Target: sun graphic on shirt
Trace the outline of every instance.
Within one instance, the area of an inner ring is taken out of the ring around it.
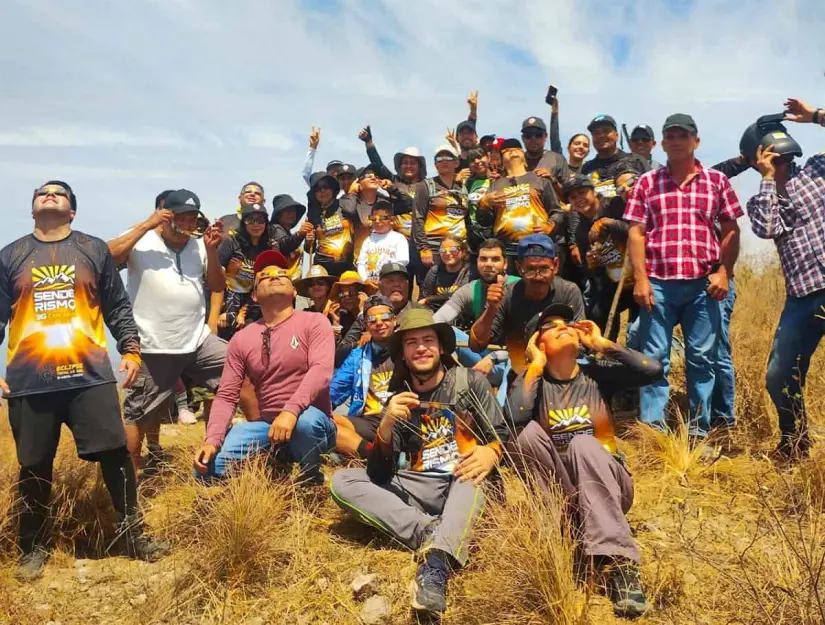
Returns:
[[[378,263],[381,256],[376,252],[370,252],[367,257],[367,270],[370,272],[374,272],[377,268]]]
[[[575,407],[548,411],[548,421],[551,430],[562,431],[579,429],[584,426],[592,426],[592,421],[588,406],[586,404]]]

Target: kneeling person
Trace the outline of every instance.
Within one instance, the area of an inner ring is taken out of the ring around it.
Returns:
[[[366,458],[370,444],[374,441],[384,407],[389,395],[389,382],[395,366],[390,355],[390,340],[396,325],[396,318],[391,301],[381,294],[371,295],[365,304],[363,312],[366,328],[372,338],[368,343],[353,350],[333,376],[330,390],[333,407],[337,407],[349,400],[350,404],[347,416],[334,416],[338,429],[337,449],[341,452]]]
[[[322,483],[321,455],[335,448],[336,430],[331,415],[329,387],[333,372],[334,336],[329,321],[323,316],[310,312],[294,310],[293,303],[296,293],[289,275],[288,260],[279,252],[270,250],[260,254],[255,263],[255,288],[253,296],[261,308],[262,318],[235,334],[229,344],[224,370],[212,409],[203,446],[197,453],[194,463],[196,474],[203,477],[221,477],[226,475],[233,464],[277,446],[286,452],[286,460],[300,463],[302,482]],[[253,383],[260,409],[261,420],[239,423],[227,431],[240,396],[240,389],[246,376]]]
[[[455,349],[455,337],[450,325],[435,322],[429,310],[416,309],[405,312],[391,342],[391,355],[395,363],[389,390],[394,393],[383,412],[375,441],[368,456],[366,469],[348,469],[337,472],[332,480],[332,495],[337,503],[363,521],[384,531],[411,549],[420,550],[426,561],[419,567],[413,586],[413,609],[437,614],[446,610],[446,582],[450,572],[465,564],[468,558],[468,536],[480,513],[484,497],[480,484],[498,465],[507,436],[502,414],[489,385],[483,375],[455,365],[452,356]],[[409,469],[398,470],[399,458],[403,452],[409,460]]]
[[[517,464],[529,471],[540,488],[548,490],[553,482],[560,485],[574,506],[584,553],[609,572],[609,591],[616,613],[622,616],[639,616],[648,609],[638,573],[639,552],[625,515],[633,503],[633,486],[631,477],[617,451],[610,397],[617,390],[649,384],[662,377],[662,364],[605,339],[593,321],[574,321],[573,308],[562,304],[553,304],[539,316],[539,330],[531,338],[528,347],[530,363],[525,373],[516,380],[508,405],[515,430],[521,430],[515,442]],[[581,365],[577,361],[581,345],[604,357]]]

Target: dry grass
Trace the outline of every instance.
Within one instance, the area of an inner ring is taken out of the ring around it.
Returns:
[[[174,454],[172,470],[143,484],[144,504],[152,531],[174,541],[174,553],[156,565],[142,565],[116,557],[89,563],[91,581],[81,584],[74,558],[99,552],[112,530],[112,519],[97,468],[76,459],[69,435],[61,446],[56,473],[54,532],[58,549],[42,581],[21,587],[11,577],[14,552],[14,450],[5,420],[0,425],[0,453],[8,460],[0,465],[0,623],[32,625],[54,620],[66,625],[105,622],[131,625],[223,623],[358,624],[361,605],[353,599],[349,583],[359,571],[378,573],[382,593],[392,604],[391,624],[410,623],[407,586],[417,566],[411,553],[344,515],[323,491],[312,494],[296,491],[290,483],[271,480],[265,467],[253,462],[224,486],[206,487],[190,479],[191,455],[203,429],[166,427],[163,442]],[[765,365],[784,293],[775,268],[759,274],[742,267],[737,274],[738,299],[732,328],[739,424],[732,434],[734,448],[707,466],[689,446],[684,428],[668,436],[641,426],[632,428],[622,445],[635,481],[636,500],[629,517],[643,554],[643,580],[654,610],[639,622],[654,624],[704,624],[811,625],[825,622],[825,526],[825,449],[818,440],[810,460],[792,468],[774,466],[766,454],[776,441],[775,415],[764,389]],[[513,475],[506,475],[507,501],[490,502],[478,530],[470,566],[450,582],[449,609],[443,620],[447,625],[562,623],[569,625],[618,622],[594,584],[574,579],[574,551],[558,497],[533,496]],[[809,406],[814,426],[823,422],[825,398],[809,392]],[[817,356],[808,378],[809,389],[823,388],[825,370]],[[676,362],[671,379],[676,390],[683,382],[683,370]],[[674,394],[674,414],[685,410],[683,394]]]

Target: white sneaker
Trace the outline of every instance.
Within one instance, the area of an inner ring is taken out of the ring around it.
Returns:
[[[197,416],[190,410],[188,409],[178,410],[178,423],[185,425],[192,425],[197,423]]]

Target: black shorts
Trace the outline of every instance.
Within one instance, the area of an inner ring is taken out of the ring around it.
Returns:
[[[374,442],[381,419],[379,414],[372,416],[348,416],[346,417],[353,425],[359,436],[369,442]]]
[[[61,433],[61,426],[64,422],[73,433],[79,458],[95,462],[97,453],[125,447],[126,440],[116,383],[105,383],[97,386],[9,398],[9,419],[16,446],[18,461],[21,466],[34,466],[51,460],[55,457]]]

